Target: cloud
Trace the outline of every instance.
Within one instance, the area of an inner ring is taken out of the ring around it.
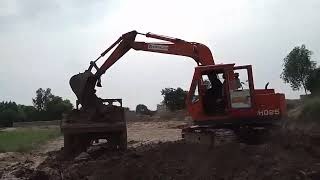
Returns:
[[[287,1],[269,0],[271,1],[229,0],[221,1],[217,0],[181,1],[163,0],[156,3],[146,0],[131,1],[127,0],[118,1],[114,0],[103,1],[99,0],[53,0],[49,1],[33,0],[1,0],[0,5],[0,63],[0,80],[1,84],[0,95],[0,100],[12,100],[29,105],[36,89],[50,87],[56,95],[62,96],[74,101],[75,97],[70,89],[68,82],[71,76],[84,70],[88,67],[90,61],[94,59],[122,34],[135,29],[142,32],[151,32],[206,44],[212,50],[216,63],[253,64],[255,84],[257,88],[263,88],[265,83],[270,81],[270,86],[292,98],[298,97],[301,92],[292,92],[289,86],[284,84],[279,77],[282,69],[282,60],[293,47],[305,43],[307,47],[314,52],[313,59],[319,61],[320,53],[320,38],[318,34],[320,26],[317,22],[320,16],[317,11],[320,7],[320,3],[316,0],[302,1],[295,0]],[[131,50],[112,67],[102,78],[104,87],[98,90],[99,95],[104,98],[124,98],[124,104],[132,108],[137,104],[143,103],[154,109],[161,100],[160,89],[167,87],[181,87],[185,89],[189,88],[195,64],[191,58],[135,51]],[[139,36],[137,40],[150,40]]]
[[[55,31],[63,31],[70,28],[80,28],[83,26],[89,26],[96,23],[98,21],[102,19],[105,14],[111,13],[117,9],[117,4],[115,0],[107,1],[102,1],[94,0],[90,1],[82,0],[53,0],[49,1],[35,0],[30,0],[26,1],[22,0],[5,0],[0,2],[0,7],[2,7],[0,10],[0,31],[17,31],[21,29],[26,28],[37,30],[48,31],[50,32]]]

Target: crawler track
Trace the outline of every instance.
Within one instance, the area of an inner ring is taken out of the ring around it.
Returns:
[[[261,127],[254,127],[256,128],[249,127],[227,128],[217,128],[210,126],[192,126],[182,130],[182,137],[185,142],[189,143],[204,144],[212,146],[217,146],[229,143],[236,143],[255,144],[259,144],[263,143],[268,139],[269,135],[269,128]]]

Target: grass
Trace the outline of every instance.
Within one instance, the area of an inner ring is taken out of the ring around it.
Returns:
[[[56,138],[60,136],[60,130],[57,128],[39,129],[41,128],[17,128],[19,129],[8,131],[0,131],[0,152],[27,152],[32,150],[36,148],[40,145],[45,143],[49,140]]]

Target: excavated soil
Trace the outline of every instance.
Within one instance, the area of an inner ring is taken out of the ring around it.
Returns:
[[[290,136],[279,133],[276,139],[270,142],[260,145],[247,145],[239,143],[233,143],[227,144],[213,148],[201,145],[187,144],[181,141],[147,144],[135,148],[131,148],[125,152],[121,152],[111,151],[107,149],[99,148],[90,151],[83,156],[85,158],[77,158],[67,161],[61,159],[61,154],[59,151],[51,154],[48,159],[39,166],[38,170],[34,172],[30,179],[117,179],[122,180],[131,179],[138,180],[151,179],[168,180],[175,179],[179,180],[192,179],[236,179],[240,180],[249,179],[260,180],[279,179],[283,180],[302,179],[309,179],[316,180],[320,179],[320,146],[319,139],[304,135],[304,136],[289,133]]]
[[[44,145],[32,151],[27,153],[11,152],[4,153],[0,153],[0,179],[12,179],[16,178],[21,179],[28,179],[33,172],[48,156],[52,154],[47,152],[60,150],[63,146],[63,138],[58,138],[58,139],[51,141]],[[152,120],[151,121],[149,117],[149,121],[128,122],[128,143],[129,147],[136,147],[145,144],[170,141],[175,141],[181,139],[181,130],[179,129],[181,126],[185,126],[186,122],[184,121],[173,121],[175,120],[165,121]],[[35,125],[29,125],[27,126],[38,127],[36,123]],[[10,129],[3,129],[3,131],[12,130]]]
[[[128,131],[134,137],[129,141],[130,146],[128,150],[124,152],[118,152],[102,145],[94,146],[87,151],[74,158],[64,158],[61,150],[49,152],[46,159],[36,169],[32,169],[25,167],[16,172],[16,177],[23,179],[93,179],[115,179],[124,180],[128,179],[139,180],[152,179],[167,180],[206,179],[231,180],[235,179],[240,180],[248,179],[257,180],[268,180],[272,179],[289,180],[295,179],[308,180],[320,180],[320,140],[319,135],[313,134],[306,134],[295,131],[276,130],[270,140],[261,145],[248,145],[236,142],[222,145],[217,147],[210,147],[202,145],[188,144],[184,143],[177,136],[179,124],[168,121],[149,125],[146,129],[140,128],[146,126],[146,122],[131,124]],[[146,134],[145,130],[156,131],[150,135]],[[165,138],[160,135],[162,131],[166,135]],[[154,136],[149,139],[148,136]],[[172,135],[172,139],[168,138]]]

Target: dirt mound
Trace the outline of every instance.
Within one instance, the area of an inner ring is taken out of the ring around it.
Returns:
[[[254,146],[236,143],[228,144],[214,148],[199,145],[187,144],[181,141],[144,145],[136,148],[132,148],[125,152],[118,152],[105,149],[97,148],[82,155],[85,158],[76,158],[70,161],[62,161],[59,152],[52,153],[45,162],[40,165],[37,171],[34,172],[30,179],[117,179],[121,180],[130,179],[179,179],[183,180],[188,179],[253,179],[257,180],[272,179],[320,179],[320,145],[311,140],[310,137],[297,137],[293,134],[289,139],[287,135],[285,139],[281,138],[277,138],[278,140],[266,144]],[[293,141],[298,143],[288,143],[288,141]],[[301,140],[300,144],[296,140]]]
[[[153,122],[132,122],[128,124],[129,144],[129,149],[124,152],[120,152],[110,149],[102,144],[97,146],[93,146],[86,152],[82,153],[76,157],[66,159],[62,155],[60,150],[55,151],[61,147],[62,139],[51,145],[55,147],[54,149],[49,147],[37,152],[43,152],[43,158],[48,157],[44,160],[42,159],[39,166],[34,162],[34,157],[38,157],[40,153],[31,153],[30,155],[20,154],[25,158],[18,158],[16,152],[10,156],[0,157],[0,175],[3,179],[10,178],[30,179],[34,180],[39,179],[43,180],[50,179],[133,179],[141,180],[148,179],[184,179],[216,179],[223,180],[236,179],[240,180],[245,179],[261,180],[278,179],[290,180],[295,179],[316,180],[320,179],[320,134],[311,134],[304,131],[293,130],[275,130],[267,143],[258,145],[248,145],[240,143],[231,143],[212,148],[206,146],[186,144],[181,141],[181,129],[176,129],[186,123],[179,121]],[[167,142],[157,143],[159,141],[165,141]]]

